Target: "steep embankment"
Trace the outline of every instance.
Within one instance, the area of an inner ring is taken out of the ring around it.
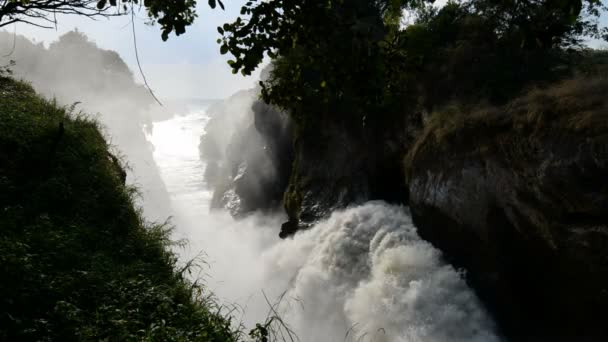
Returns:
[[[61,105],[74,105],[78,108],[94,115],[104,129],[106,136],[113,145],[117,145],[128,160],[127,183],[137,185],[143,193],[143,198],[137,198],[138,203],[143,207],[145,216],[150,219],[162,221],[172,214],[169,197],[153,159],[152,149],[145,136],[144,127],[150,129],[153,115],[162,110],[155,103],[145,88],[135,82],[133,75],[124,61],[116,52],[102,49],[77,30],[66,33],[46,48],[43,43],[37,44],[21,36],[15,36],[6,32],[0,32],[0,50],[8,54],[12,50],[10,55],[0,57],[0,65],[8,64],[11,59],[17,63],[11,67],[14,77],[31,83],[36,91],[48,98],[56,98]]]
[[[213,302],[204,299],[202,289],[185,281],[181,272],[176,272],[176,258],[168,250],[169,241],[166,227],[146,224],[133,204],[132,190],[124,186],[125,174],[119,162],[109,151],[96,123],[38,97],[28,85],[0,77],[0,294],[0,340],[15,341],[52,340],[62,341],[85,340],[177,340],[234,341],[236,337],[229,327],[229,321],[218,314]]]
[[[608,79],[576,79],[554,85],[546,89],[533,91],[501,107],[461,108],[446,109],[434,114],[406,159],[411,211],[421,235],[444,251],[457,265],[466,267],[472,284],[478,289],[481,297],[491,304],[503,325],[512,336],[535,336],[553,340],[599,340],[608,335],[604,312],[608,302],[608,119]]]

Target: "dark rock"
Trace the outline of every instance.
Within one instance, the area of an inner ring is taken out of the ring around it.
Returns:
[[[451,118],[451,124],[431,125],[421,137],[407,159],[410,202],[412,215],[422,237],[439,247],[453,263],[467,269],[467,278],[495,314],[498,322],[513,340],[567,341],[604,340],[608,338],[605,309],[608,305],[608,133],[605,91],[607,83],[589,82],[589,84],[568,84],[541,92],[537,91],[504,107],[458,119]]]
[[[407,190],[402,176],[403,168],[400,158],[413,140],[413,131],[419,127],[417,116],[413,116],[397,118],[389,123],[390,128],[377,123],[355,122],[348,118],[344,119],[326,117],[308,127],[299,127],[295,143],[295,158],[293,171],[283,202],[290,220],[298,223],[297,228],[302,229],[309,227],[317,221],[329,215],[333,210],[375,199],[380,199],[395,203],[403,203],[407,198]]]
[[[282,224],[281,229],[279,235],[279,237],[283,239],[293,235],[296,232],[300,229],[298,222],[298,221],[294,220],[290,220]]]
[[[241,217],[257,210],[270,211],[278,210],[281,206],[282,197],[288,181],[293,157],[293,148],[292,127],[287,115],[260,101],[255,101],[255,90],[236,94],[225,102],[221,103],[210,109],[212,117],[206,128],[207,133],[202,137],[200,146],[201,154],[207,165],[204,176],[206,182],[214,191],[211,204],[213,208],[227,208],[234,217]]]

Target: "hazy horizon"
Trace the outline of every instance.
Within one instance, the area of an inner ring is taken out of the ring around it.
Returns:
[[[148,25],[145,14],[142,9],[136,14],[135,25],[140,62],[149,84],[162,101],[197,99],[224,99],[241,89],[251,88],[256,84],[259,76],[259,69],[248,78],[238,74],[234,75],[226,62],[230,57],[219,54],[219,45],[215,42],[219,36],[216,27],[236,19],[242,1],[234,1],[226,4],[225,12],[218,8],[211,10],[205,2],[197,5],[198,17],[192,25],[188,27],[186,33],[178,37],[172,34],[166,43],[162,41],[159,25]],[[143,83],[137,64],[133,43],[131,17],[127,16],[108,18],[91,19],[72,15],[57,15],[57,29],[46,29],[26,24],[13,24],[5,27],[4,31],[24,36],[35,42],[40,42],[47,46],[64,34],[75,29],[83,33],[101,48],[117,52],[133,72],[137,82]],[[0,47],[0,57],[10,53],[11,47]],[[2,60],[11,59],[3,56]]]

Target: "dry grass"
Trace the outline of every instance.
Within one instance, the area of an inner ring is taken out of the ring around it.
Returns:
[[[594,78],[577,78],[564,81],[545,89],[534,89],[525,97],[513,101],[508,111],[517,125],[557,128],[578,133],[586,133],[590,134],[605,133],[608,128],[608,78],[604,77]]]
[[[482,141],[484,137],[490,136],[507,131],[513,131],[523,135],[533,136],[557,130],[561,133],[594,136],[608,134],[608,77],[599,76],[595,77],[581,77],[570,79],[542,88],[534,88],[525,95],[517,98],[500,107],[485,105],[466,106],[453,104],[431,114],[419,136],[404,160],[406,171],[410,168],[415,157],[423,148],[454,143],[458,140],[475,139]]]

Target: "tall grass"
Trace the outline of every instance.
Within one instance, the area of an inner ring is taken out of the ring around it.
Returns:
[[[177,269],[177,257],[171,252],[170,227],[166,224],[152,224],[145,222],[133,201],[135,190],[125,186],[122,166],[109,152],[109,147],[101,134],[97,123],[83,115],[37,96],[29,85],[2,77],[0,85],[0,341],[81,341],[94,340],[117,341],[145,340],[166,341],[238,341],[244,334],[231,324],[231,319],[201,284],[188,282],[185,277],[185,268]]]

